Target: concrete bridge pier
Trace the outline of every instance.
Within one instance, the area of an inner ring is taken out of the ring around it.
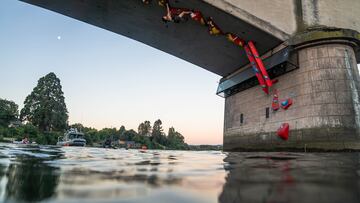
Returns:
[[[225,103],[224,142],[224,150],[306,150],[337,150],[360,149],[360,103],[359,99],[360,89],[360,79],[354,50],[358,46],[351,40],[330,38],[309,42],[302,42],[294,48],[298,58],[298,68],[279,77],[279,82],[273,88],[279,90],[279,100],[292,98],[295,103],[287,110],[281,109],[275,112],[271,110],[272,96],[263,94],[258,86],[237,93],[226,98]],[[276,134],[277,129],[285,122],[290,124],[290,133],[289,140],[285,141],[281,140]]]

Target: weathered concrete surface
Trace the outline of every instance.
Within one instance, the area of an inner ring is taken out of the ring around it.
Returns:
[[[343,44],[326,44],[299,50],[299,68],[285,75],[279,77],[279,82],[274,87],[280,91],[279,99],[293,98],[294,104],[287,110],[281,109],[277,112],[271,112],[269,118],[265,118],[265,108],[271,108],[272,97],[262,94],[258,86],[226,98],[225,105],[224,150],[240,150],[265,149],[269,150],[284,149],[307,149],[340,150],[354,148],[360,149],[360,135],[358,131],[360,124],[359,88],[360,80],[353,48]],[[279,139],[275,132],[283,122],[289,122],[291,131],[289,140],[285,142]],[[240,124],[240,114],[244,114],[244,123]]]
[[[238,18],[243,20],[271,34],[276,36],[284,41],[290,38],[292,34],[296,31],[296,12],[302,12],[300,11],[296,11],[296,4],[291,0],[274,0],[270,1],[266,0],[251,0],[253,1],[245,0],[203,0],[228,13],[230,13]]]
[[[205,1],[257,27],[267,32],[272,34],[285,41],[298,32],[305,30],[310,27],[316,27],[318,26],[351,29],[360,32],[360,15],[357,14],[360,9],[360,0],[274,0],[270,1],[266,0],[203,0]]]
[[[334,27],[339,28],[352,29],[360,32],[360,15],[357,14],[360,8],[360,0],[340,0],[302,0],[303,22],[307,27],[320,26]]]

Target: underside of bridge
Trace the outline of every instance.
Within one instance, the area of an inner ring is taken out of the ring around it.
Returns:
[[[161,18],[165,13],[165,8],[158,5],[157,1],[153,1],[148,5],[144,4],[141,0],[53,0],[21,0],[24,2],[39,6],[70,17],[90,24],[122,35],[138,41],[197,65],[220,76],[226,76],[232,73],[241,67],[249,63],[245,53],[242,49],[231,43],[223,36],[213,36],[208,33],[206,26],[202,26],[197,22],[190,20],[186,22],[176,23],[164,23]],[[189,0],[185,1],[170,1],[172,7],[187,8],[201,11],[205,17],[212,17],[224,32],[231,32],[245,39],[254,41],[261,55],[282,43],[282,41],[267,33],[241,20],[202,1],[196,0]]]

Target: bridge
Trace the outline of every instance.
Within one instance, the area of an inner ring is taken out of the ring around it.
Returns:
[[[140,0],[20,0],[47,9],[128,37],[178,57],[223,77],[216,93],[225,98],[224,150],[277,150],[282,149],[337,150],[360,149],[360,126],[359,75],[356,64],[360,59],[360,15],[356,15],[360,8],[360,1],[356,0],[279,0],[169,0],[170,7],[185,8],[201,12],[204,17],[211,17],[222,31],[232,33],[245,41],[253,41],[263,61],[271,79],[278,79],[277,83],[270,88],[270,95],[264,94],[259,86],[244,49],[232,43],[223,35],[210,35],[207,27],[190,19],[177,23],[169,22],[165,24],[162,20],[167,8],[158,5],[158,0],[151,0],[148,4]],[[273,93],[277,90],[280,101],[290,101],[294,103],[288,108],[272,109]],[[286,142],[277,136],[278,127],[285,123],[290,125],[290,136]]]

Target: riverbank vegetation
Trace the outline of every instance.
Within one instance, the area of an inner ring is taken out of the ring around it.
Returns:
[[[139,124],[137,131],[130,129],[126,129],[124,125],[119,128],[104,128],[100,130],[90,127],[86,127],[79,123],[71,125],[68,124],[68,112],[66,106],[65,99],[60,80],[54,73],[50,73],[39,79],[37,85],[33,90],[26,98],[24,102],[24,106],[19,113],[18,105],[15,102],[0,98],[0,139],[3,141],[20,140],[25,137],[39,144],[47,144],[52,145],[56,144],[58,137],[63,135],[66,130],[70,128],[76,128],[84,133],[88,146],[100,146],[106,140],[110,140],[115,143],[122,141],[131,141],[140,145],[144,145],[151,149],[190,149],[186,143],[183,136],[172,127],[169,129],[167,135],[163,129],[161,119],[156,120],[152,126],[150,121],[145,121]]]

